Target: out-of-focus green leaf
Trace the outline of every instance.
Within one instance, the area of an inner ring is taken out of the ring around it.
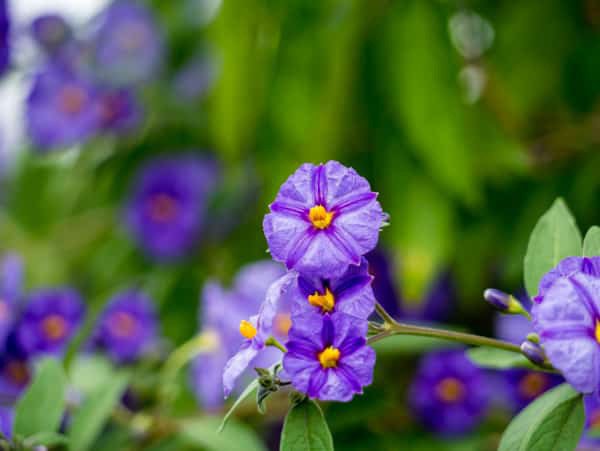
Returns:
[[[416,154],[427,166],[432,175],[451,193],[470,204],[477,202],[480,195],[473,157],[472,147],[467,145],[469,140],[465,120],[464,107],[457,80],[458,68],[458,57],[451,45],[447,31],[446,18],[432,2],[411,1],[392,4],[392,10],[385,24],[381,50],[381,58],[384,65],[380,73],[388,77],[382,85],[387,90],[384,94],[389,99],[399,125],[406,133]]]
[[[539,283],[544,274],[551,270],[564,258],[570,256],[578,256],[582,254],[582,238],[574,218],[563,200],[559,197],[547,212],[539,219],[530,237],[526,255],[524,261],[524,276],[526,289],[530,296],[534,296],[537,292]]]
[[[91,394],[95,392],[98,386],[103,386],[113,378],[115,370],[112,363],[106,357],[98,355],[81,355],[73,363],[69,372],[69,378],[71,385],[85,395]]]
[[[55,432],[45,432],[43,433],[35,434],[29,437],[25,440],[25,444],[28,446],[43,445],[47,447],[50,447],[69,444],[69,441],[67,437],[59,433]]]
[[[583,243],[583,255],[587,257],[596,256],[600,256],[600,227],[596,226],[592,226],[588,231],[585,236]]]
[[[129,378],[126,373],[114,373],[111,378],[96,386],[95,390],[86,397],[81,405],[73,415],[68,434],[71,448],[78,451],[82,451],[89,450],[95,439],[101,431],[104,424],[110,416],[113,409],[119,402],[128,382]]]
[[[446,340],[428,337],[424,337],[404,335],[396,335],[377,342],[372,345],[378,354],[385,355],[411,355],[418,354],[440,348],[446,348],[456,346],[461,346]]]
[[[574,450],[581,437],[585,420],[585,416],[582,395],[573,390],[568,384],[562,384],[541,396],[528,406],[513,420],[505,431],[500,442],[499,451],[527,451]]]
[[[258,389],[259,383],[257,378],[254,378],[248,385],[235,401],[234,403],[224,416],[218,428],[219,433],[223,431],[229,420],[234,411],[248,398]]]
[[[318,404],[311,400],[306,399],[301,402],[292,406],[286,417],[281,436],[280,451],[334,451],[333,440],[324,416]]]
[[[64,411],[65,405],[66,377],[59,361],[55,359],[43,359],[36,370],[32,383],[17,404],[15,410],[14,433],[25,438],[36,434],[55,432],[58,428]]]
[[[226,430],[222,432],[218,432],[219,424],[219,419],[212,417],[206,417],[185,422],[181,431],[181,436],[184,440],[196,445],[200,446],[208,451],[264,451],[267,449],[255,433],[247,427],[234,421],[230,421]]]
[[[526,368],[540,370],[540,368],[536,366],[524,357],[523,355],[513,352],[483,346],[469,349],[466,352],[467,357],[475,364],[481,367],[488,368],[497,369]]]

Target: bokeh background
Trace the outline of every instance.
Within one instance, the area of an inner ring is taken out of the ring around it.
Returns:
[[[23,259],[25,293],[45,287],[76,287],[92,318],[118,291],[134,287],[150,297],[160,324],[160,352],[167,353],[202,330],[201,291],[210,278],[228,286],[242,265],[269,258],[260,224],[281,183],[302,163],[338,160],[368,178],[390,220],[371,259],[378,299],[399,317],[504,337],[520,325],[501,324],[481,296],[490,285],[523,296],[522,263],[530,230],[558,195],[566,199],[582,230],[600,222],[597,200],[600,193],[600,0],[530,2],[341,0],[306,1],[230,0],[36,2],[31,0],[0,0],[8,12],[7,34],[0,14],[0,64],[9,53],[0,83],[0,249]],[[421,355],[440,343],[407,339],[381,343],[374,385],[351,403],[324,406],[337,449],[494,449],[502,430],[519,406],[509,403],[505,373],[484,374],[490,389],[486,411],[450,438],[412,409],[407,394]],[[147,218],[130,219],[143,183],[142,171],[185,155],[203,166],[195,173],[191,162],[174,169],[163,186],[195,185],[189,199],[155,205],[150,219],[170,220],[186,210],[193,219],[176,234],[182,242],[157,244]],[[254,414],[251,404],[239,416],[269,446],[275,448],[287,397],[277,395],[265,417]],[[207,415],[205,405],[193,395],[194,377],[202,377],[202,370],[181,377],[181,391],[171,415]],[[147,404],[153,404],[151,369],[157,363],[141,359],[131,364],[143,374],[132,391]],[[534,395],[551,382],[538,382],[529,393]],[[80,87],[65,93],[65,83]],[[165,449],[181,449],[182,445],[165,444]],[[47,23],[35,19],[53,13]],[[133,13],[113,11],[132,7]],[[108,431],[118,435],[118,425]]]

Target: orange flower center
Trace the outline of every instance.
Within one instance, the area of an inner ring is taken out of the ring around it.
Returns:
[[[8,305],[4,300],[0,299],[0,321],[2,321],[7,320],[10,316],[10,309]]]
[[[436,390],[438,397],[443,401],[449,403],[453,403],[458,401],[463,398],[465,393],[465,389],[463,383],[457,379],[453,377],[446,377],[437,385]]]
[[[73,84],[68,84],[61,89],[59,96],[59,107],[62,112],[66,114],[73,115],[78,114],[83,108],[87,99],[87,94],[82,88]]]
[[[326,229],[331,224],[334,214],[335,213],[327,211],[323,205],[316,205],[309,210],[309,218],[314,227],[321,230]]]
[[[252,339],[256,336],[257,332],[256,328],[248,321],[244,320],[241,320],[239,330],[242,336],[247,339]]]
[[[529,398],[533,398],[537,396],[543,392],[547,385],[547,378],[542,374],[536,372],[532,372],[527,374],[523,377],[519,383],[518,390],[524,397]]]
[[[308,296],[308,301],[311,305],[319,307],[325,312],[329,312],[334,309],[335,303],[335,298],[333,294],[327,286],[324,294],[317,291],[311,295]]]
[[[18,385],[24,385],[28,383],[30,378],[29,371],[27,367],[23,362],[17,361],[11,361],[7,363],[4,372],[8,377],[13,382]]]
[[[136,329],[137,325],[137,321],[131,314],[123,312],[116,312],[111,315],[110,320],[110,327],[112,332],[118,337],[124,338],[131,337],[134,333]]]
[[[276,332],[281,336],[287,336],[288,333],[292,325],[291,316],[288,314],[281,313],[276,315],[274,322]]]
[[[45,318],[42,322],[42,329],[47,338],[54,341],[64,338],[67,333],[68,328],[68,324],[62,316],[55,314],[51,314]]]
[[[177,201],[171,196],[165,193],[161,193],[154,196],[150,199],[150,216],[154,221],[163,223],[171,221],[176,216],[178,209]]]
[[[320,363],[323,368],[332,368],[337,367],[338,362],[340,358],[340,353],[339,349],[329,346],[317,355]]]

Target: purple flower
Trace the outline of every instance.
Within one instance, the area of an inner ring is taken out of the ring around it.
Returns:
[[[36,146],[45,150],[69,146],[80,143],[91,137],[98,130],[100,123],[100,112],[96,90],[88,80],[63,66],[55,64],[47,66],[36,76],[31,90],[27,99],[27,125],[29,134]]]
[[[120,292],[112,298],[100,317],[94,339],[94,345],[102,349],[117,363],[128,363],[138,359],[158,344],[158,321],[152,301],[147,295],[140,291],[132,289]]]
[[[257,311],[265,298],[268,287],[285,273],[282,266],[271,261],[259,261],[244,266],[238,273],[234,280],[232,290],[226,290],[218,282],[210,281],[205,284],[201,297],[201,306],[200,331],[205,337],[209,349],[201,354],[193,363],[191,378],[192,387],[198,399],[206,409],[217,410],[223,403],[221,387],[223,370],[228,360],[237,351],[244,339],[239,330],[240,322],[247,319]],[[290,324],[289,312],[280,311],[274,319],[275,329],[286,334]],[[259,366],[267,367],[276,362],[279,353],[274,350],[261,354]],[[211,341],[215,344],[210,346]]]
[[[0,348],[3,348],[6,338],[10,331],[15,321],[17,314],[18,304],[21,299],[22,294],[23,274],[23,265],[22,260],[17,254],[6,254],[0,262]]]
[[[545,392],[563,382],[563,378],[558,375],[520,369],[511,369],[503,372],[506,380],[506,390],[511,406],[516,413]]]
[[[426,427],[443,435],[459,435],[470,431],[478,425],[486,414],[490,394],[487,386],[484,372],[471,363],[465,356],[463,350],[444,350],[431,353],[422,358],[409,392],[409,400],[413,412]]]
[[[300,316],[294,316],[294,322],[289,335],[289,340],[286,345],[288,350],[283,359],[283,366],[295,389],[307,394],[309,397],[321,400],[348,402],[357,394],[362,394],[364,386],[371,385],[376,356],[374,350],[366,345],[367,321],[358,319],[340,312],[323,316],[313,311]]]
[[[4,73],[8,67],[10,62],[10,44],[9,40],[10,28],[10,20],[8,10],[7,0],[0,0],[0,76]]]
[[[291,271],[276,280],[268,289],[264,300],[257,315],[241,321],[239,331],[244,339],[238,351],[229,360],[223,370],[223,385],[225,397],[230,395],[237,380],[249,366],[265,349],[267,345],[267,340],[278,332],[277,320],[281,312],[289,312],[289,307],[297,275]],[[285,327],[290,327],[288,322]]]
[[[134,238],[149,255],[160,260],[170,260],[181,258],[193,248],[199,240],[207,199],[217,180],[215,162],[191,154],[174,157],[165,157],[154,159],[143,167],[135,179],[125,217],[126,224]]]
[[[31,33],[34,39],[43,50],[49,53],[53,53],[63,46],[62,45],[69,41],[72,35],[72,30],[63,17],[57,14],[46,14],[36,18],[31,25]]]
[[[29,295],[29,301],[24,310],[14,332],[15,344],[20,353],[26,356],[41,354],[49,354],[60,355],[82,322],[84,314],[84,306],[78,293],[71,288],[49,288],[36,291]]]
[[[161,62],[163,50],[163,37],[152,15],[151,11],[140,4],[130,0],[116,0],[107,8],[99,19],[98,29],[93,40],[96,46],[95,51],[95,65],[98,76],[104,80],[118,85],[135,84],[149,80],[154,76]]]
[[[382,249],[377,248],[366,255],[369,266],[369,272],[373,277],[372,288],[376,299],[393,318],[401,318],[403,314],[401,302],[394,280],[394,276],[396,273],[396,269],[388,253]]]
[[[207,92],[215,81],[218,71],[218,65],[214,57],[207,55],[205,56],[197,56],[184,66],[176,75],[173,81],[173,90],[176,97],[181,101],[187,103],[194,101]]]
[[[311,311],[323,314],[337,312],[343,312],[361,319],[366,320],[374,310],[375,300],[371,284],[373,277],[369,274],[367,260],[363,258],[360,266],[350,266],[343,275],[338,278],[324,279],[317,277],[308,277],[301,274],[298,277],[298,284],[297,297],[292,307],[292,315],[298,315]]]
[[[373,249],[377,243],[380,229],[387,217],[383,212],[377,198],[377,193],[372,192],[366,179],[360,176],[352,169],[346,167],[335,161],[320,165],[304,164],[284,183],[263,222],[263,227],[272,257],[277,261],[284,262],[289,269],[294,269],[304,274],[326,278],[338,277],[344,273],[349,265],[360,265],[361,256]]]
[[[112,89],[104,90],[100,95],[99,100],[100,104],[101,126],[105,131],[113,132],[118,134],[127,133],[139,126],[142,120],[143,113],[142,108],[133,90],[121,88],[122,89]]]
[[[5,438],[10,439],[12,438],[12,433],[14,418],[14,411],[12,407],[4,406],[0,406],[0,432]]]
[[[32,373],[28,362],[22,358],[14,356],[12,352],[2,354],[0,358],[0,403],[5,405],[14,403],[30,382]]]
[[[578,391],[584,393],[597,392],[600,384],[600,278],[596,269],[600,263],[600,257],[588,258],[571,257],[560,262],[557,267],[544,276],[540,284],[540,288],[532,309],[534,331],[540,336],[540,340],[552,365],[560,371],[568,382]]]

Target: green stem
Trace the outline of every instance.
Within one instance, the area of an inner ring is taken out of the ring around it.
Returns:
[[[271,346],[275,347],[284,353],[286,353],[287,349],[276,339],[272,336],[267,339],[265,343],[267,346]]]
[[[376,303],[376,310],[385,322],[384,325],[384,331],[369,338],[368,342],[373,343],[393,335],[408,335],[438,338],[470,345],[491,347],[521,354],[520,347],[511,343],[495,339],[472,334],[406,324],[398,322],[391,317],[379,303]]]

